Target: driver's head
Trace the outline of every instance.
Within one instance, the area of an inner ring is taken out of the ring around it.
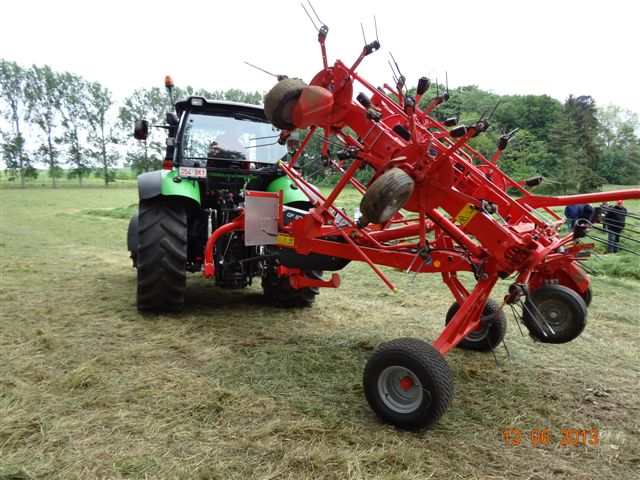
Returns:
[[[215,157],[217,154],[219,149],[218,144],[215,140],[210,143],[208,155],[210,157]]]

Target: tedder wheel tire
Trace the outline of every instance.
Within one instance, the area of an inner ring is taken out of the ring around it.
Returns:
[[[503,341],[507,328],[507,318],[503,310],[493,323],[484,325],[481,330],[472,332],[465,337],[457,346],[463,349],[488,352],[496,348]],[[500,310],[500,306],[494,299],[488,299],[482,314],[484,316],[493,315]],[[446,315],[445,324],[448,324],[460,307],[458,303],[454,302],[449,309]]]
[[[581,297],[582,297],[584,301],[586,306],[589,307],[592,301],[593,297],[592,287],[591,289],[590,285],[582,294]]]
[[[266,296],[276,307],[283,308],[308,307],[312,306],[315,301],[315,297],[319,294],[319,289],[307,287],[299,289],[295,289],[290,285],[288,276],[278,277],[274,266],[269,266],[265,275],[262,279],[262,283],[263,291]],[[318,279],[322,279],[322,272],[306,271],[305,275],[311,278]]]
[[[546,343],[567,343],[580,335],[586,326],[587,310],[585,302],[581,296],[573,290],[560,285],[549,285],[533,292],[525,303],[525,308],[523,314],[523,321],[533,338]],[[551,333],[538,316],[538,311],[554,331]]]
[[[362,199],[360,205],[360,210],[362,214],[370,223],[377,224],[385,223],[387,221],[402,208],[412,194],[414,186],[414,181],[409,175],[399,168],[391,168],[375,180],[369,187]]]
[[[266,95],[264,101],[264,109],[267,119],[276,127],[282,130],[291,130],[297,127],[292,122],[291,112],[303,89],[307,86],[305,82],[299,79],[291,78],[285,78],[277,83]]]
[[[399,428],[413,430],[434,425],[444,413],[452,401],[454,389],[453,377],[445,359],[433,346],[419,339],[401,338],[383,344],[376,349],[366,365],[363,375],[364,392],[370,406],[381,419]]]
[[[186,205],[178,199],[166,197],[158,197],[140,201],[138,231],[137,272],[137,305],[139,310],[168,311],[176,311],[183,308],[186,285],[187,229],[187,220]]]

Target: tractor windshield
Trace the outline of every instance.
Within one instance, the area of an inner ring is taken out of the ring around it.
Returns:
[[[213,163],[217,166],[222,166],[227,162],[237,163],[242,162],[252,163],[256,166],[275,163],[286,154],[286,147],[277,143],[279,132],[270,124],[253,117],[241,114],[235,114],[231,116],[215,116],[196,113],[190,113],[185,120],[184,131],[182,138],[181,150],[182,166],[202,166]]]

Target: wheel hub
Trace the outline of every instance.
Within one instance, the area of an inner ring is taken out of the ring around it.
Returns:
[[[378,379],[378,392],[380,397],[387,407],[396,412],[406,414],[411,413],[418,409],[423,399],[423,389],[421,383],[414,373],[405,367],[397,366],[391,366],[382,371]]]

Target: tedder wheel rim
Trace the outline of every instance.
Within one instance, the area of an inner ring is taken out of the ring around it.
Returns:
[[[534,291],[525,303],[525,309],[523,313],[523,322],[528,329],[532,337],[545,343],[565,343],[578,337],[585,328],[587,319],[587,308],[583,298],[575,290],[559,285],[550,285]]]
[[[410,338],[401,338],[380,344],[367,362],[363,374],[363,385],[366,398],[373,411],[384,421],[402,429],[415,430],[434,425],[442,416],[451,403],[454,391],[453,375],[444,357],[436,348],[420,339]]]
[[[567,323],[570,319],[572,314],[566,304],[555,299],[546,299],[538,304],[537,307],[543,317],[551,327],[558,327]]]
[[[380,397],[384,404],[389,408],[395,412],[403,414],[411,413],[417,410],[420,406],[423,400],[423,388],[421,383],[417,376],[410,370],[401,366],[391,366],[386,368],[380,373],[377,384]]]
[[[475,330],[469,333],[464,339],[470,342],[479,342],[484,341],[487,337],[489,326],[487,325],[483,325],[479,330]]]

